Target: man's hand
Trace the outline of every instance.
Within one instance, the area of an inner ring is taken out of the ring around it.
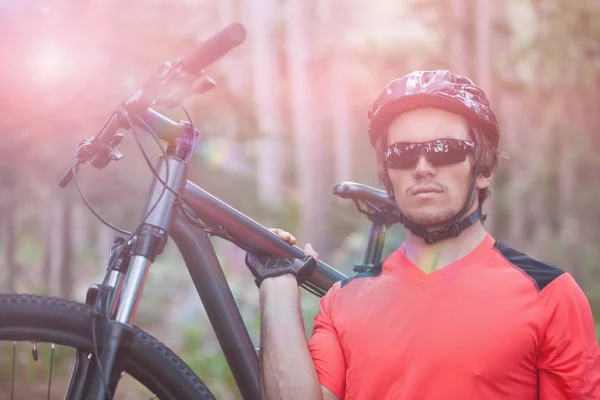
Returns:
[[[269,256],[260,256],[248,252],[245,261],[256,279],[257,286],[260,286],[262,282],[266,279],[290,274],[295,276],[298,284],[301,284],[310,278],[316,267],[316,262],[318,258],[318,254],[313,250],[311,245],[308,244],[304,247],[305,257],[300,259],[294,258],[280,258]],[[296,243],[296,239],[289,233],[280,229],[272,229],[271,231],[285,241],[293,245]]]
[[[296,238],[288,232],[281,229],[276,228],[270,229],[270,231],[278,236],[285,241],[293,245],[296,245]],[[318,253],[313,249],[310,243],[307,243],[304,247],[304,252],[305,256],[311,256],[317,260],[319,259]]]

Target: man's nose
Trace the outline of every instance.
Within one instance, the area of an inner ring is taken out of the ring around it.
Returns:
[[[438,170],[426,159],[425,155],[421,153],[418,158],[416,163],[413,169],[413,176],[416,178],[420,178],[428,176],[435,176]]]

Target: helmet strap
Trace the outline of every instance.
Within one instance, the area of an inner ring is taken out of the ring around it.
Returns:
[[[451,237],[456,237],[464,230],[472,225],[481,218],[482,208],[481,204],[468,216],[461,220],[460,219],[468,210],[471,205],[475,191],[476,173],[474,169],[471,178],[469,193],[461,210],[451,218],[449,223],[443,227],[435,231],[430,232],[423,226],[408,220],[404,215],[400,214],[400,222],[415,235],[422,237],[427,244],[432,244]]]

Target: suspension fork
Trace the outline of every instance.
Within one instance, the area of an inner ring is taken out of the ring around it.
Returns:
[[[85,303],[90,306],[93,306],[96,311],[94,324],[97,332],[104,332],[106,328],[106,320],[113,318],[115,313],[113,305],[116,301],[116,295],[121,286],[129,265],[129,247],[125,239],[117,236],[114,241],[114,244],[110,252],[107,271],[103,285],[94,284],[89,287],[86,296]],[[69,400],[74,399],[81,399],[84,390],[95,372],[96,360],[92,360],[93,352],[90,353],[89,349],[83,349],[77,348],[76,353],[75,362],[71,377],[65,398]]]
[[[68,400],[83,399],[104,400],[109,396],[113,396],[122,373],[126,359],[135,336],[133,323],[149,269],[156,258],[164,249],[177,198],[185,181],[187,165],[180,157],[182,152],[169,148],[169,156],[160,158],[155,169],[160,180],[154,177],[142,215],[143,222],[129,241],[125,245],[129,247],[122,255],[129,258],[125,268],[111,269],[103,286],[97,289],[95,299],[86,299],[96,305],[97,316],[95,317],[97,361],[93,353],[78,352],[67,396]],[[92,290],[89,297],[94,297]]]

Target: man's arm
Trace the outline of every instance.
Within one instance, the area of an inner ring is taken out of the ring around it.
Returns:
[[[261,395],[264,400],[279,399],[286,400],[290,399],[309,400],[339,400],[335,394],[326,388],[320,385],[312,358],[308,348],[301,314],[299,288],[295,277],[289,274],[263,280],[260,289],[261,325],[260,376]]]
[[[538,359],[540,400],[562,399],[577,400],[600,400],[600,352],[595,333],[594,323],[589,303],[581,289],[570,275],[565,273],[550,284],[540,293],[545,301],[544,321],[545,327]]]

